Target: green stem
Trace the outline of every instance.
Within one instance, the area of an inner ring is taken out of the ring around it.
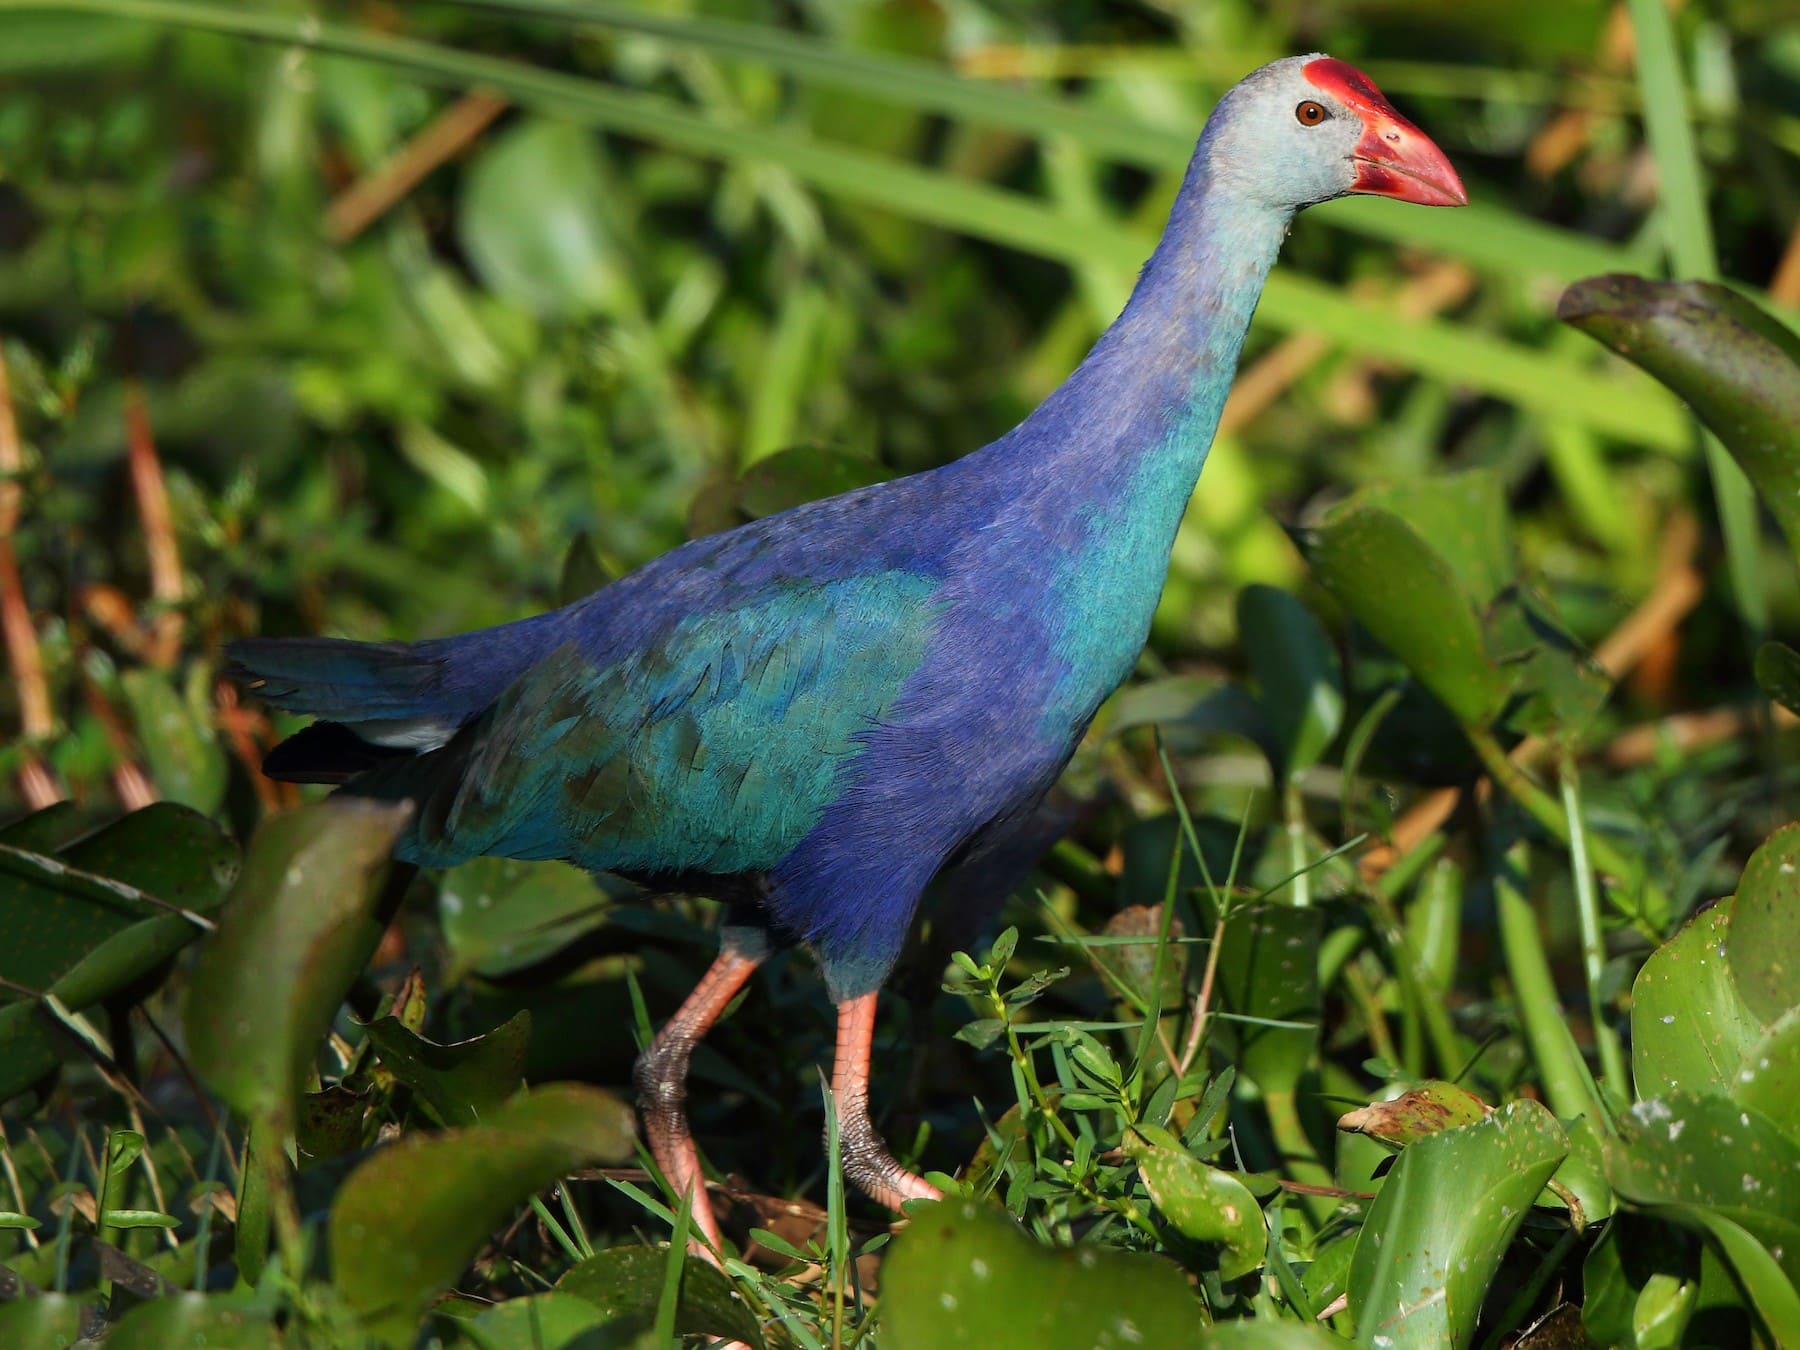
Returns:
[[[1601,1069],[1601,1080],[1617,1102],[1629,1101],[1629,1086],[1620,1039],[1609,1017],[1601,990],[1605,957],[1598,898],[1587,856],[1588,839],[1581,813],[1578,775],[1572,758],[1564,756],[1560,777],[1562,799],[1570,830],[1571,865],[1574,878],[1581,937],[1584,975],[1587,987],[1590,1017]]]
[[[1553,1114],[1565,1120],[1587,1115],[1599,1126],[1608,1120],[1600,1095],[1563,1016],[1549,962],[1541,942],[1536,913],[1517,880],[1524,877],[1527,861],[1524,847],[1516,844],[1507,854],[1495,878],[1494,887],[1502,949],[1513,990],[1516,1013]]]
[[[1511,760],[1488,729],[1467,725],[1464,732],[1494,781],[1543,828],[1565,846],[1572,845],[1569,819],[1561,803]],[[1602,836],[1586,836],[1586,850],[1595,870],[1622,883],[1644,871],[1641,863],[1635,863]],[[1639,881],[1646,904],[1639,907],[1646,912],[1666,914],[1670,912],[1669,898],[1646,876]],[[1640,919],[1637,926],[1654,942],[1662,940],[1660,935]]]
[[[1687,279],[1717,280],[1719,275],[1713,233],[1708,215],[1706,183],[1690,120],[1689,101],[1673,23],[1666,0],[1628,0],[1635,40],[1646,133],[1659,181],[1659,212],[1666,225],[1670,257],[1676,272]],[[1714,436],[1703,432],[1705,453],[1725,543],[1733,594],[1754,646],[1769,627],[1768,603],[1759,562],[1757,500],[1746,476]]]

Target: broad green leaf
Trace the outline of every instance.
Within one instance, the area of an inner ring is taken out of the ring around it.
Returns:
[[[1659,1209],[1658,1213],[1703,1230],[1720,1248],[1778,1346],[1800,1345],[1800,1293],[1796,1289],[1790,1266],[1786,1268],[1754,1235],[1715,1209],[1705,1206],[1674,1205]]]
[[[439,892],[439,912],[450,953],[450,981],[471,973],[493,979],[520,970],[552,956],[604,922],[612,898],[590,874],[562,862],[530,862],[483,856],[445,872]]]
[[[605,1322],[641,1320],[646,1329],[653,1326],[668,1269],[668,1250],[649,1246],[618,1246],[589,1257],[566,1272],[557,1283],[558,1292],[579,1297],[598,1309]],[[738,1340],[757,1348],[764,1343],[758,1322],[731,1280],[706,1261],[689,1255],[684,1260],[675,1324],[676,1333],[686,1336],[707,1335]]]
[[[180,1293],[144,1302],[129,1312],[109,1332],[104,1343],[113,1350],[165,1350],[170,1347],[204,1346],[211,1350],[272,1350],[285,1342],[267,1314],[234,1305],[226,1296]]]
[[[590,130],[568,122],[526,118],[485,146],[465,176],[459,215],[459,237],[477,273],[491,290],[547,318],[570,318],[619,311],[630,292],[626,274],[630,265],[603,227],[611,194],[598,140]]]
[[[1766,696],[1791,712],[1800,713],[1800,652],[1782,643],[1770,641],[1762,644],[1755,656],[1754,669],[1756,680]]]
[[[1221,1024],[1237,1047],[1236,1063],[1240,1074],[1266,1094],[1291,1094],[1309,1065],[1319,1036],[1320,1000],[1317,976],[1317,952],[1324,918],[1320,910],[1265,903],[1234,908],[1227,920],[1217,973],[1217,988],[1222,1009],[1240,1019]],[[1264,1025],[1265,1022],[1297,1023],[1293,1026]]]
[[[1479,468],[1456,473],[1422,476],[1363,490],[1355,499],[1358,503],[1385,510],[1402,519],[1448,567],[1465,593],[1482,609],[1516,580],[1518,569],[1504,483],[1496,469]]]
[[[199,680],[200,709],[196,709],[195,700],[176,688],[169,673],[141,666],[122,674],[121,682],[150,776],[162,796],[209,816],[218,810],[225,791],[227,767],[223,748],[214,737],[204,699],[208,673],[203,667],[194,667]]]
[[[295,1126],[296,1144],[303,1161],[332,1158],[357,1151],[363,1145],[365,1114],[369,1105],[367,1095],[354,1092],[336,1083],[318,1091],[300,1096]]]
[[[417,1035],[391,1016],[369,1024],[366,1032],[389,1071],[423,1098],[440,1121],[446,1124],[479,1124],[492,1110],[521,1090],[531,1025],[530,1013],[523,1010],[487,1034],[451,1044],[439,1044]]]
[[[455,1280],[485,1240],[537,1191],[578,1166],[626,1160],[633,1152],[633,1114],[629,1107],[599,1090],[575,1084],[551,1084],[515,1098],[492,1111],[483,1124],[435,1135],[411,1134],[372,1155],[344,1181],[328,1221],[334,1285],[371,1334],[386,1345],[408,1345],[429,1300]]]
[[[1549,1207],[1561,1204],[1570,1209],[1569,1196],[1574,1196],[1574,1206],[1580,1206],[1580,1225],[1593,1225],[1612,1216],[1617,1210],[1616,1198],[1606,1177],[1600,1127],[1596,1125],[1593,1117],[1585,1115],[1570,1121],[1562,1121],[1571,1149],[1552,1178],[1552,1184],[1565,1193],[1547,1189],[1539,1198],[1539,1204]]]
[[[282,1132],[292,1128],[295,1097],[343,997],[373,951],[384,927],[374,912],[393,843],[410,814],[410,805],[336,797],[269,820],[253,838],[241,875],[222,913],[219,930],[203,945],[188,992],[186,1026],[194,1066],[236,1111],[271,1119]]]
[[[1640,970],[1632,987],[1631,1023],[1633,1076],[1638,1097],[1655,1097],[1671,1090],[1730,1093],[1749,1049],[1762,1035],[1762,1028],[1739,995],[1726,952],[1733,921],[1733,903],[1728,900],[1701,913],[1651,955]]]
[[[1378,1101],[1346,1113],[1338,1120],[1338,1128],[1348,1132],[1365,1134],[1394,1146],[1409,1145],[1443,1130],[1479,1122],[1492,1109],[1472,1093],[1456,1084],[1443,1081],[1430,1081],[1388,1100]]]
[[[0,845],[41,854],[54,854],[80,834],[83,827],[83,815],[74,802],[65,800],[15,819],[0,829]]]
[[[1139,1124],[1127,1134],[1125,1149],[1137,1162],[1150,1197],[1169,1224],[1188,1239],[1221,1246],[1219,1269],[1221,1278],[1231,1281],[1262,1267],[1267,1239],[1261,1211],[1254,1197],[1239,1179],[1194,1157],[1171,1132],[1155,1125]]]
[[[1603,1142],[1608,1178],[1622,1200],[1658,1216],[1711,1231],[1701,1212],[1732,1223],[1765,1248],[1792,1283],[1800,1278],[1800,1144],[1785,1137],[1768,1117],[1720,1096],[1673,1092],[1638,1102],[1620,1119],[1618,1135]]]
[[[483,1350],[586,1350],[618,1347],[622,1350],[628,1342],[614,1334],[614,1328],[608,1327],[606,1336],[592,1335],[606,1320],[593,1304],[568,1294],[553,1292],[508,1298],[471,1317],[443,1318],[438,1324],[451,1332],[450,1344],[475,1346]]]
[[[1568,1151],[1568,1139],[1549,1112],[1533,1101],[1509,1103],[1477,1122],[1436,1133],[1404,1149],[1383,1184],[1361,1229],[1351,1267],[1350,1300],[1361,1344],[1386,1347],[1464,1346],[1470,1341],[1489,1282],[1536,1197]]]
[[[86,1324],[91,1321],[97,1329],[102,1324],[96,1309],[85,1320],[82,1301],[67,1294],[44,1293],[35,1296],[0,1302],[0,1343],[12,1350],[64,1350],[79,1339]]]
[[[778,450],[756,461],[734,477],[721,478],[701,490],[689,511],[688,525],[691,536],[711,534],[815,500],[878,483],[892,476],[890,471],[877,461],[818,446],[797,446]]]
[[[1352,502],[1298,537],[1303,551],[1324,585],[1339,603],[1466,724],[1486,726],[1499,712],[1512,686],[1512,678],[1489,658],[1476,606],[1482,601],[1406,520],[1384,508]]]
[[[65,1008],[78,1013],[144,977],[201,934],[199,925],[170,906],[204,916],[218,909],[237,868],[237,848],[217,825],[185,807],[163,802],[133,813],[51,855],[25,849],[13,840],[50,845],[62,831],[50,811],[33,816],[0,844],[0,928],[9,938],[0,955],[0,975],[26,988],[53,993]],[[0,1005],[0,1099],[13,1095],[56,1067],[60,1057],[41,1012],[30,999]]]
[[[1765,1023],[1773,1023],[1800,1004],[1800,823],[1777,830],[1751,856],[1740,879],[1725,951],[1737,989],[1747,1007]]]
[[[1201,1346],[1205,1313],[1178,1267],[1160,1258],[1084,1245],[1052,1249],[1040,1246],[1003,1214],[964,1198],[913,1208],[910,1225],[894,1240],[882,1271],[883,1350],[1045,1350],[1049,1347]]]
[[[1780,1128],[1792,1142],[1800,1143],[1800,1009],[1793,1009],[1768,1028],[1763,1035],[1745,1048],[1741,1067],[1730,1086],[1729,1093],[1733,1100],[1761,1113]]]
[[[1800,558],[1800,341],[1779,322],[1730,289],[1711,282],[1671,282],[1626,275],[1611,275],[1580,281],[1563,293],[1557,315],[1660,379],[1685,400],[1734,455],[1784,529],[1796,556]]]
[[[1336,651],[1316,617],[1287,591],[1264,585],[1251,585],[1240,593],[1237,613],[1239,630],[1252,672],[1261,692],[1261,704],[1280,750],[1277,770],[1290,777],[1316,765],[1336,736],[1344,717],[1343,683]]]

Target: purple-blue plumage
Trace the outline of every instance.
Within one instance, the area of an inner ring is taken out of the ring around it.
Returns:
[[[1026,420],[1000,440],[943,468],[828,499],[681,547],[572,606],[519,623],[410,646],[256,640],[233,647],[240,672],[271,702],[348,728],[278,747],[267,768],[290,777],[347,778],[349,790],[417,801],[401,856],[440,866],[482,853],[551,858],[732,898],[725,956],[645,1062],[657,1156],[683,1188],[698,1174],[679,1114],[664,1100],[685,1073],[685,1050],[774,938],[812,944],[842,1012],[838,1066],[855,1092],[877,988],[893,965],[925,885],[960,857],[996,856],[1056,779],[1100,704],[1128,674],[1148,633],[1176,530],[1205,458],[1257,299],[1295,210],[1357,189],[1442,205],[1463,199],[1448,162],[1351,68],[1325,58],[1293,58],[1256,71],[1225,97],[1203,133],[1162,238],[1126,308],[1075,373]],[[882,1198],[925,1193],[886,1156],[874,1141],[846,1138],[863,1182]]]

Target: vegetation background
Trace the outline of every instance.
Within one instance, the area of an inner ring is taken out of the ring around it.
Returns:
[[[1789,0],[1084,4],[1013,0],[228,4],[220,0],[0,0],[0,620],[12,676],[0,692],[0,1051],[0,1340],[236,1344],[661,1345],[700,1332],[805,1346],[1192,1344],[1224,1331],[1249,1344],[1800,1344],[1800,979],[1794,831],[1795,723],[1762,694],[1800,688],[1769,636],[1800,632],[1800,570],[1742,474],[1669,392],[1555,317],[1564,287],[1600,273],[1720,279],[1791,326],[1800,303],[1800,17]],[[708,902],[637,906],[566,868],[495,863],[380,883],[389,818],[310,807],[254,767],[285,730],[220,679],[220,644],[246,632],[418,639],[539,612],[700,533],[853,485],[937,465],[1002,433],[1065,375],[1124,301],[1215,96],[1262,60],[1316,49],[1356,62],[1451,155],[1474,202],[1454,213],[1348,200],[1303,216],[1262,305],[1217,445],[1182,529],[1150,650],[1066,776],[1041,869],[996,918],[949,903],[888,996],[876,1097],[898,1147],[1004,1205],[1042,1247],[955,1201],[887,1251],[885,1217],[846,1201],[820,1144],[829,1007],[805,957],[778,960],[696,1059],[696,1133],[727,1187],[730,1282],[679,1258],[684,1225],[634,1159],[621,1107],[582,1082],[622,1090],[639,1036],[671,1010],[709,958]],[[1333,1118],[1411,1087],[1456,1127]],[[1779,406],[1762,445],[1800,465]]]

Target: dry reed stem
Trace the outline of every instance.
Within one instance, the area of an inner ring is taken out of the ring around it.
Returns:
[[[10,387],[10,376],[4,353],[0,347],[0,626],[14,678],[23,738],[28,742],[48,740],[54,729],[55,719],[41,653],[17,561],[13,538],[21,511],[23,455]],[[19,785],[26,804],[36,811],[62,800],[65,795],[50,768],[29,747],[21,754]]]
[[[152,597],[159,608],[151,625],[147,655],[150,664],[163,670],[172,667],[179,656],[184,620],[179,607],[184,595],[184,580],[169,504],[166,483],[156,448],[142,385],[134,378],[125,382],[124,404],[128,467],[144,535]]]
[[[476,89],[463,95],[378,167],[355,182],[329,204],[323,225],[327,239],[340,246],[355,238],[411,192],[433,170],[466,148],[509,106],[508,100],[492,90]]]

